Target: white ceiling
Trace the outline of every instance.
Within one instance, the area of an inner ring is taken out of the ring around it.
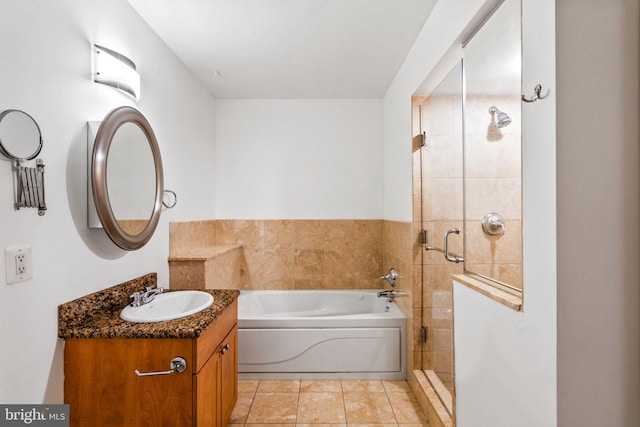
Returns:
[[[220,98],[382,98],[437,0],[127,0],[196,76]]]

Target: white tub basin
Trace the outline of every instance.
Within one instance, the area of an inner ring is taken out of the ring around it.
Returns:
[[[185,317],[199,312],[211,306],[214,300],[213,296],[208,293],[200,291],[176,291],[156,295],[153,301],[138,307],[128,306],[121,311],[120,316],[123,320],[140,323],[147,322],[155,322],[175,319]]]

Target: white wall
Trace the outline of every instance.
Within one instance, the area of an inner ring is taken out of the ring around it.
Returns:
[[[450,50],[479,9],[493,1],[489,0],[450,0],[438,2],[390,86],[384,98],[384,125],[383,129],[384,151],[384,216],[385,220],[412,221],[412,170],[411,97],[417,90],[424,94],[424,88],[419,88],[428,76]],[[455,62],[451,63],[438,72],[448,74]]]
[[[377,99],[264,99],[258,100],[218,99],[216,110],[216,218],[223,219],[381,219],[383,214],[382,205],[383,168],[382,153],[382,102]]]
[[[44,138],[44,147],[40,155],[46,165],[45,173],[47,210],[45,216],[39,217],[35,209],[14,210],[11,162],[0,161],[0,241],[3,247],[31,244],[33,252],[33,280],[12,285],[4,285],[5,265],[0,262],[0,338],[3,350],[0,356],[0,403],[62,402],[62,343],[57,338],[57,308],[59,304],[152,271],[158,272],[160,283],[167,283],[168,220],[212,218],[214,207],[213,191],[196,193],[194,183],[213,181],[213,172],[204,159],[213,159],[215,99],[191,75],[124,0],[102,1],[48,0],[8,0],[3,2],[0,17],[0,94],[0,109],[16,108],[25,110],[39,122]],[[117,249],[100,230],[89,230],[86,225],[86,121],[100,119],[115,106],[132,104],[131,100],[113,89],[91,82],[91,43],[97,43],[121,52],[134,60],[142,77],[142,97],[137,106],[146,116],[155,130],[165,164],[165,185],[178,193],[178,204],[175,209],[163,213],[156,235],[144,249],[129,253]]]
[[[459,427],[507,426],[532,427],[556,426],[556,300],[555,155],[555,41],[554,0],[523,0],[523,91],[528,95],[538,83],[552,92],[547,99],[531,104],[523,104],[522,116],[523,132],[523,244],[524,312],[517,313],[459,284],[454,282],[455,323],[454,327],[455,351],[457,421]]]
[[[640,3],[636,0],[566,0],[557,2],[558,158],[558,426],[640,426],[640,98]]]
[[[555,181],[555,119],[554,0],[523,0],[525,41],[523,87],[532,89],[539,82],[553,94],[545,101],[525,106],[523,112],[523,182],[525,313],[517,313],[459,284],[454,284],[456,417],[458,427],[509,426],[556,426],[556,372]],[[439,2],[391,86],[384,100],[385,116],[384,128],[385,158],[385,219],[411,221],[411,199],[410,96],[456,41],[469,22],[476,21],[476,13],[492,2],[472,1]]]

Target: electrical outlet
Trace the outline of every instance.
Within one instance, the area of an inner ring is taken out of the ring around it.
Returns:
[[[16,275],[20,276],[24,276],[26,274],[27,270],[25,263],[25,253],[21,253],[15,256],[16,270]]]
[[[5,248],[5,257],[6,279],[7,284],[12,284],[32,279],[31,246],[22,246],[18,247]]]

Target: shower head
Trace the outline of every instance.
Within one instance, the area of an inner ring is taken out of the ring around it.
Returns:
[[[493,106],[489,108],[489,113],[493,116],[495,120],[495,124],[497,128],[502,128],[508,126],[512,120],[508,114],[499,110],[497,107]]]

